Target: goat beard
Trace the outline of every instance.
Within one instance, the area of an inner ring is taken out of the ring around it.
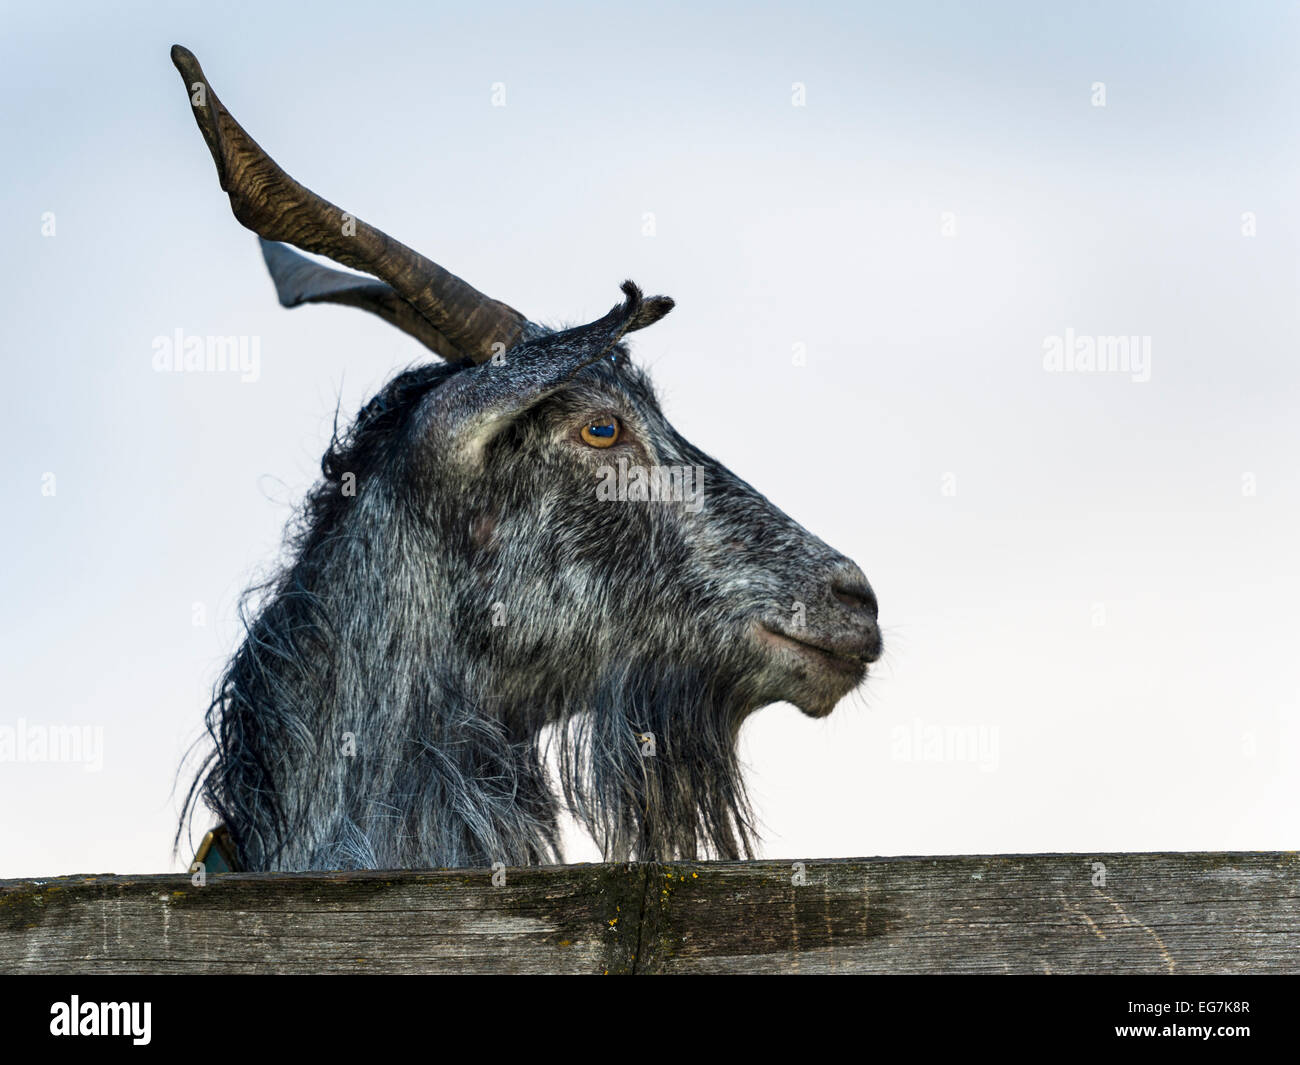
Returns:
[[[738,732],[748,710],[736,677],[645,661],[613,667],[566,691],[532,692],[516,701],[463,688],[416,691],[393,716],[385,743],[358,727],[358,754],[340,774],[338,757],[321,757],[327,744],[305,739],[303,726],[320,705],[295,712],[278,699],[274,713],[241,683],[241,671],[233,669],[209,716],[210,731],[217,743],[195,786],[231,832],[246,870],[513,866],[563,861],[558,832],[561,802],[593,837],[606,861],[752,857],[755,833],[737,754]],[[336,707],[330,724],[313,732],[337,735],[353,715]],[[546,765],[552,752],[559,779],[556,787]]]
[[[748,710],[734,683],[690,669],[667,669],[659,662],[606,671],[595,686],[589,710],[565,716],[556,731],[561,788],[566,807],[592,835],[606,861],[715,857],[733,859],[753,856],[754,828],[737,753],[738,732]]]

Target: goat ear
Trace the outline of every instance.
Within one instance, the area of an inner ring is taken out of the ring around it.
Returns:
[[[624,303],[615,306],[602,318],[587,325],[574,328],[555,335],[579,343],[586,341],[605,342],[602,354],[619,341],[626,333],[642,329],[655,323],[672,310],[676,303],[669,297],[663,296],[644,297],[639,287],[629,279],[620,285],[625,297]]]
[[[441,357],[450,361],[459,361],[468,357],[389,285],[374,278],[353,274],[323,266],[298,253],[286,244],[259,238],[264,259],[275,286],[280,304],[287,309],[305,304],[330,302],[367,310],[414,337]]]
[[[468,368],[437,389],[431,396],[428,432],[440,454],[476,465],[486,444],[517,416],[563,387],[576,373],[606,357],[627,333],[650,326],[673,309],[674,301],[665,296],[644,297],[639,287],[629,280],[621,286],[626,299],[595,322],[524,341],[496,359]]]

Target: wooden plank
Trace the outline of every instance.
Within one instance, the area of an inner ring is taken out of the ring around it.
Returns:
[[[567,866],[507,870],[504,885],[494,885],[490,870],[214,875],[200,888],[183,876],[91,876],[0,882],[0,972],[90,973],[377,972],[410,973],[775,973],[870,972],[897,973],[1189,973],[1300,972],[1300,855],[1275,853],[982,856]]]
[[[1300,971],[1300,860],[1295,853],[1171,854],[997,856],[808,861],[800,887],[793,863],[734,863],[668,867],[652,876],[660,881],[658,906],[648,906],[639,964],[654,972],[1081,973],[1215,973]]]
[[[630,970],[629,938],[619,929],[626,913],[639,916],[646,870],[627,866],[578,865],[507,870],[504,886],[493,886],[491,870],[212,875],[201,888],[181,875],[62,877],[46,881],[0,882],[0,972],[99,974],[134,973],[595,973]]]

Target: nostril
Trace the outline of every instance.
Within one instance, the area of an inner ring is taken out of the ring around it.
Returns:
[[[876,597],[869,585],[864,583],[837,581],[832,582],[832,594],[843,604],[853,609],[861,609],[869,613],[873,620],[878,617],[878,605]]]

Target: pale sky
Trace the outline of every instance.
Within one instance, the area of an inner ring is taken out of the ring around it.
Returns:
[[[769,858],[1012,852],[1294,848],[1300,816],[1300,686],[1294,672],[1300,593],[1297,140],[1299,14],[1295,4],[777,4],[585,5],[345,4],[258,4],[216,18],[209,4],[5,5],[0,47],[2,333],[7,381],[1,730],[83,727],[102,737],[101,764],[0,761],[0,877],[169,870],[179,796],[171,788],[223,661],[234,647],[236,596],[275,560],[282,526],[316,472],[337,400],[349,413],[423,349],[379,320],[342,307],[279,308],[252,235],[234,222],[167,51],[175,41],[192,48],[230,110],[291,174],[540,321],[582,321],[605,312],[624,276],[677,298],[675,313],[634,340],[677,428],[866,570],[880,599],[887,655],[863,691],[821,723],[774,705],[745,727],[743,752]],[[175,333],[259,337],[259,379],[153,371],[153,339]],[[1149,374],[1045,371],[1045,344],[1070,338],[1142,337]]]

